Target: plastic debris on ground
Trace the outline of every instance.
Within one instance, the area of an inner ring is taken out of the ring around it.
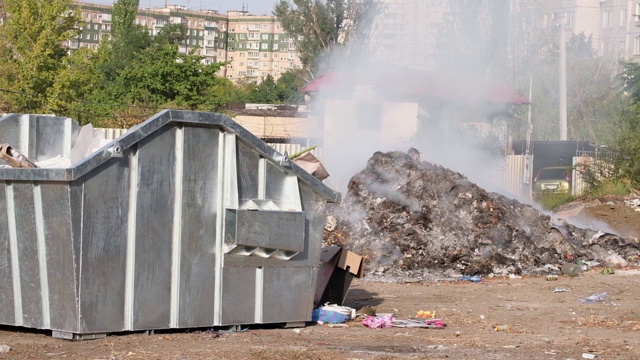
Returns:
[[[581,303],[589,303],[604,302],[608,302],[609,298],[607,292],[602,292],[604,293],[599,293],[588,296],[580,299]]]
[[[555,288],[553,291],[553,293],[557,293],[570,292],[570,289],[562,288]]]
[[[6,353],[10,351],[11,350],[9,346],[2,344],[4,345],[0,345],[0,353]]]
[[[402,327],[421,328],[444,329],[446,325],[441,319],[434,319],[413,318],[406,320],[398,320],[392,321],[392,327]]]
[[[427,311],[419,310],[416,316],[418,318],[435,318],[436,316],[436,315],[435,311]]]
[[[482,280],[482,277],[478,276],[461,276],[459,279],[462,281],[479,282],[483,281]]]
[[[396,320],[392,313],[380,316],[367,316],[362,322],[363,326],[374,329],[387,328],[392,327],[395,320]]]
[[[601,271],[601,274],[606,275],[610,275],[615,274],[615,271],[613,269],[609,268],[606,268]]]
[[[421,317],[418,317],[406,319],[396,319],[393,314],[384,314],[386,315],[372,316],[367,316],[362,322],[363,326],[375,329],[394,327],[403,328],[420,328],[439,329],[443,329],[447,326],[442,319]],[[435,312],[420,312],[425,313],[429,313],[435,317]]]
[[[339,306],[335,304],[325,304],[325,305],[316,309],[312,313],[312,321],[321,324],[327,323],[330,324],[337,324],[344,323],[350,320],[355,318],[355,309],[348,307],[343,306]]]

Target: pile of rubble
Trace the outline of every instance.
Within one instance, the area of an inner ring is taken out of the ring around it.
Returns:
[[[325,244],[343,246],[366,257],[367,276],[385,280],[427,279],[459,275],[472,275],[547,274],[556,272],[563,262],[582,260],[593,264],[613,259],[620,261],[637,261],[640,253],[640,244],[634,239],[625,239],[615,235],[595,230],[578,228],[560,219],[553,219],[533,207],[495,193],[490,193],[479,187],[460,174],[440,166],[419,159],[419,153],[412,148],[408,153],[396,152],[376,152],[368,161],[365,169],[352,178],[343,203],[330,211],[330,219],[325,234]]]

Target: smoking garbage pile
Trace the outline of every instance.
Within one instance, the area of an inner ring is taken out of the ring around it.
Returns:
[[[420,159],[418,150],[411,149],[407,152],[377,152],[367,161],[366,168],[352,177],[343,203],[330,211],[324,238],[326,244],[343,246],[365,257],[367,277],[390,281],[400,281],[419,278],[425,280],[463,275],[556,274],[562,264],[579,260],[604,265],[609,261],[638,261],[640,246],[636,241],[596,230],[578,228],[560,219],[553,219],[533,207],[495,193],[490,193],[471,182],[461,174]]]

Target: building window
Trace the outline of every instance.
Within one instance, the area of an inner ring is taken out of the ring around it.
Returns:
[[[267,34],[262,34],[261,38],[263,39],[261,40],[267,40],[269,39],[269,35]]]
[[[278,44],[273,44],[273,50],[276,51],[278,50]]]
[[[634,55],[639,55],[640,53],[640,36],[636,37],[635,36],[634,43]]]
[[[265,52],[261,53],[261,57],[264,58],[268,58],[268,53],[263,53]]]
[[[268,49],[268,43],[261,43],[261,49],[266,49],[264,50]]]
[[[610,27],[611,25],[611,23],[612,11],[604,11],[603,14],[603,27]]]
[[[627,22],[628,23],[627,15],[627,11],[628,10],[624,9],[620,11],[620,26],[626,26]]]
[[[573,24],[573,12],[565,12],[564,14],[565,28],[571,28]]]

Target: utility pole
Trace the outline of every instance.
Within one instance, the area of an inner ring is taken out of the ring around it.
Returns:
[[[559,64],[560,80],[559,88],[560,102],[560,140],[562,141],[567,140],[567,90],[566,67],[566,34],[565,23],[566,19],[564,5],[564,0],[561,1],[560,24]]]

